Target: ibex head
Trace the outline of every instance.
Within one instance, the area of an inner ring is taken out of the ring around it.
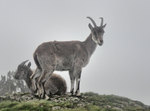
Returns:
[[[29,61],[28,60],[24,61],[20,64],[18,66],[14,76],[15,79],[20,79],[18,80],[23,79],[25,79],[26,78],[28,73],[30,70],[31,62],[28,63],[28,65],[25,65],[26,61],[27,62]]]
[[[106,25],[107,24],[103,24],[103,19],[101,16],[100,20],[101,18],[101,22],[100,26],[97,26],[95,22],[91,17],[86,17],[89,19],[90,19],[94,26],[94,28],[89,22],[89,25],[88,25],[91,31],[92,36],[92,40],[97,44],[101,46],[103,43],[103,39],[104,29]]]

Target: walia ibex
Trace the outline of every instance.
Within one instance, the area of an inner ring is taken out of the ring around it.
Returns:
[[[88,25],[91,31],[90,35],[86,38],[86,40],[82,42],[80,41],[57,41],[51,42],[53,41],[47,42],[45,42],[38,46],[34,53],[34,60],[36,64],[38,69],[42,72],[39,79],[38,80],[38,85],[39,89],[41,89],[38,93],[41,98],[44,93],[42,83],[46,80],[45,78],[53,73],[54,70],[61,71],[69,71],[70,78],[71,82],[71,91],[70,89],[71,94],[74,94],[74,84],[76,79],[76,88],[75,95],[80,95],[80,80],[82,68],[86,66],[87,65],[89,61],[91,56],[95,50],[98,44],[99,45],[101,46],[103,43],[103,39],[104,29],[106,25],[107,24],[103,24],[103,18],[99,18],[101,19],[101,23],[100,26],[97,26],[95,22],[91,17],[86,17],[89,19],[90,19],[94,26],[94,28],[89,22],[89,25]]]
[[[66,90],[67,88],[65,80],[60,76],[56,74],[52,74],[51,77],[48,77],[43,85],[44,87],[44,97],[46,96],[50,96],[55,94],[60,95],[62,95],[66,93]],[[21,80],[25,80],[26,83],[32,94],[33,95],[37,96],[36,95],[37,91],[38,90],[34,83],[33,79],[30,78],[30,77],[33,73],[33,72],[30,67],[31,66],[31,62],[28,63],[28,65],[24,64],[28,61],[26,61],[22,62],[21,64],[19,64],[15,73],[14,78],[19,80],[23,79]]]

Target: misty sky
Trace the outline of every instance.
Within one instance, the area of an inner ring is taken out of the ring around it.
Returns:
[[[6,74],[10,70],[15,70],[18,64],[25,60],[29,59],[32,63],[32,68],[36,68],[32,57],[33,53],[37,46],[43,42],[57,40],[57,41],[78,40],[83,41],[90,34],[90,30],[88,27],[88,23],[91,21],[85,17],[91,16],[96,22],[99,26],[100,22],[99,17],[104,17],[104,21],[108,24],[105,29],[104,40],[104,45],[97,48],[95,52],[92,56],[89,64],[83,70],[81,80],[81,92],[91,91],[96,92],[100,94],[113,94],[127,97],[132,99],[141,101],[150,106],[150,39],[150,0],[0,0],[0,69],[0,74]],[[68,90],[70,87],[70,82],[68,72],[56,72],[63,76],[67,80],[68,86]]]

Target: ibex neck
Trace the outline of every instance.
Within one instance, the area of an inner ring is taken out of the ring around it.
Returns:
[[[92,39],[92,34],[90,34],[84,42],[85,44],[85,46],[90,57],[92,54],[93,54],[97,46],[97,45]]]
[[[26,83],[29,89],[30,89],[32,85],[31,86],[32,83],[32,79],[31,81],[30,77],[32,74],[33,73],[32,70],[29,70],[27,77],[25,80]]]

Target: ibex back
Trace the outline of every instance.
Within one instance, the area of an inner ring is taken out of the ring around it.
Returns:
[[[50,76],[53,72],[54,70],[61,71],[69,71],[70,78],[71,82],[71,91],[70,89],[71,94],[74,94],[74,84],[76,79],[76,89],[75,93],[76,95],[80,95],[80,80],[82,68],[86,66],[87,65],[89,61],[91,56],[95,50],[97,46],[97,44],[101,46],[103,43],[103,39],[104,29],[106,25],[107,24],[103,25],[103,18],[99,18],[101,19],[101,23],[100,26],[97,26],[95,22],[91,17],[86,17],[91,20],[94,26],[94,28],[89,22],[89,27],[91,31],[90,35],[88,36],[86,40],[82,42],[80,41],[70,41],[56,42],[58,41],[50,42],[46,42],[39,45],[35,51],[34,56],[34,60],[37,66],[37,68],[41,70],[42,72],[42,73],[38,81],[39,86],[38,86],[41,90],[39,93],[39,95],[43,95],[42,84],[45,80],[44,78],[47,76]]]

